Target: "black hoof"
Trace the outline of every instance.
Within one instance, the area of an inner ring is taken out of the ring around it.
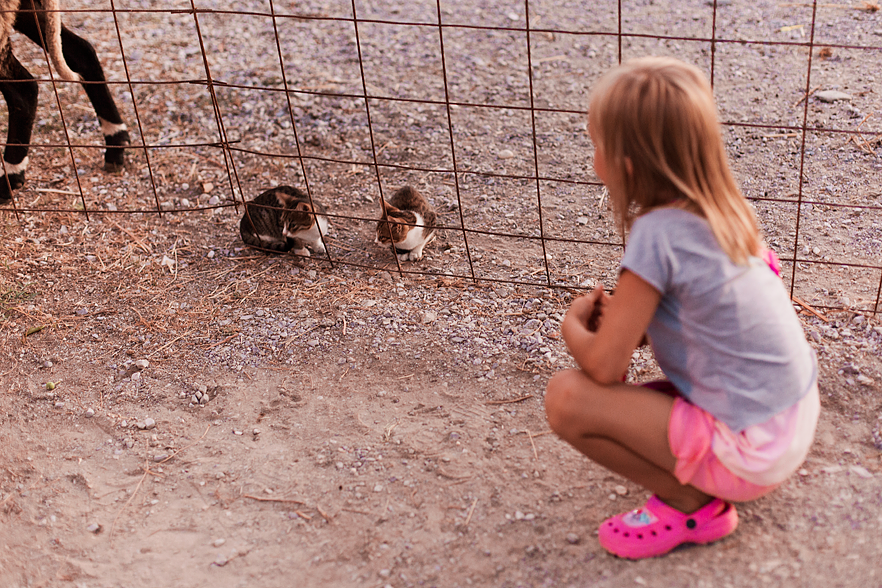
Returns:
[[[25,178],[24,172],[20,173],[0,176],[0,204],[6,204],[12,200],[12,194],[10,189],[15,190],[23,186]]]
[[[108,173],[119,173],[123,171],[125,167],[125,162],[109,161],[105,158],[104,171]]]
[[[107,146],[104,157],[105,161],[104,170],[109,173],[120,173],[125,167],[125,148],[130,145],[130,138],[127,131],[121,131],[114,135],[105,137],[105,142]]]

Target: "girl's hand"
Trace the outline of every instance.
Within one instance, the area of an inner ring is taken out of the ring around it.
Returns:
[[[596,332],[599,327],[602,317],[604,309],[610,298],[606,293],[599,284],[591,293],[580,297],[574,300],[566,316],[591,332]]]
[[[615,296],[609,296],[599,287],[587,295],[574,300],[561,325],[561,334],[572,356],[581,369],[598,383],[605,384],[618,382],[630,363],[632,353],[642,339],[660,301],[661,295],[654,287],[632,272],[623,269],[616,287]]]

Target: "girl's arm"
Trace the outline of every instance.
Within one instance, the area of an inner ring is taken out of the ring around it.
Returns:
[[[561,333],[575,361],[586,374],[599,384],[610,384],[620,382],[629,365],[632,353],[643,337],[662,296],[653,286],[632,272],[623,269],[613,296],[607,297],[599,287],[590,294],[576,299],[561,324]],[[596,304],[604,304],[603,319],[596,333],[589,331],[587,323]]]

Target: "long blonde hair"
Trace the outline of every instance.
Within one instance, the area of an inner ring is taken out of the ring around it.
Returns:
[[[658,206],[669,205],[685,209],[704,217],[721,247],[735,263],[745,263],[748,257],[760,253],[761,241],[753,211],[736,184],[727,161],[711,87],[707,79],[698,68],[672,58],[646,57],[627,61],[604,75],[592,93],[589,112],[591,129],[606,162],[612,181],[608,182],[614,210],[624,233],[637,216]]]

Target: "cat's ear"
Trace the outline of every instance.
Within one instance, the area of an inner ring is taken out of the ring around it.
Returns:
[[[311,207],[309,203],[303,201],[299,201],[295,207],[295,210],[300,211],[307,212],[311,212]]]
[[[289,207],[298,201],[296,195],[289,192],[281,189],[276,191],[275,195],[281,206],[285,207]]]
[[[394,216],[398,213],[400,213],[400,209],[396,208],[387,201],[384,200],[384,205],[383,218],[387,217],[390,214]]]

